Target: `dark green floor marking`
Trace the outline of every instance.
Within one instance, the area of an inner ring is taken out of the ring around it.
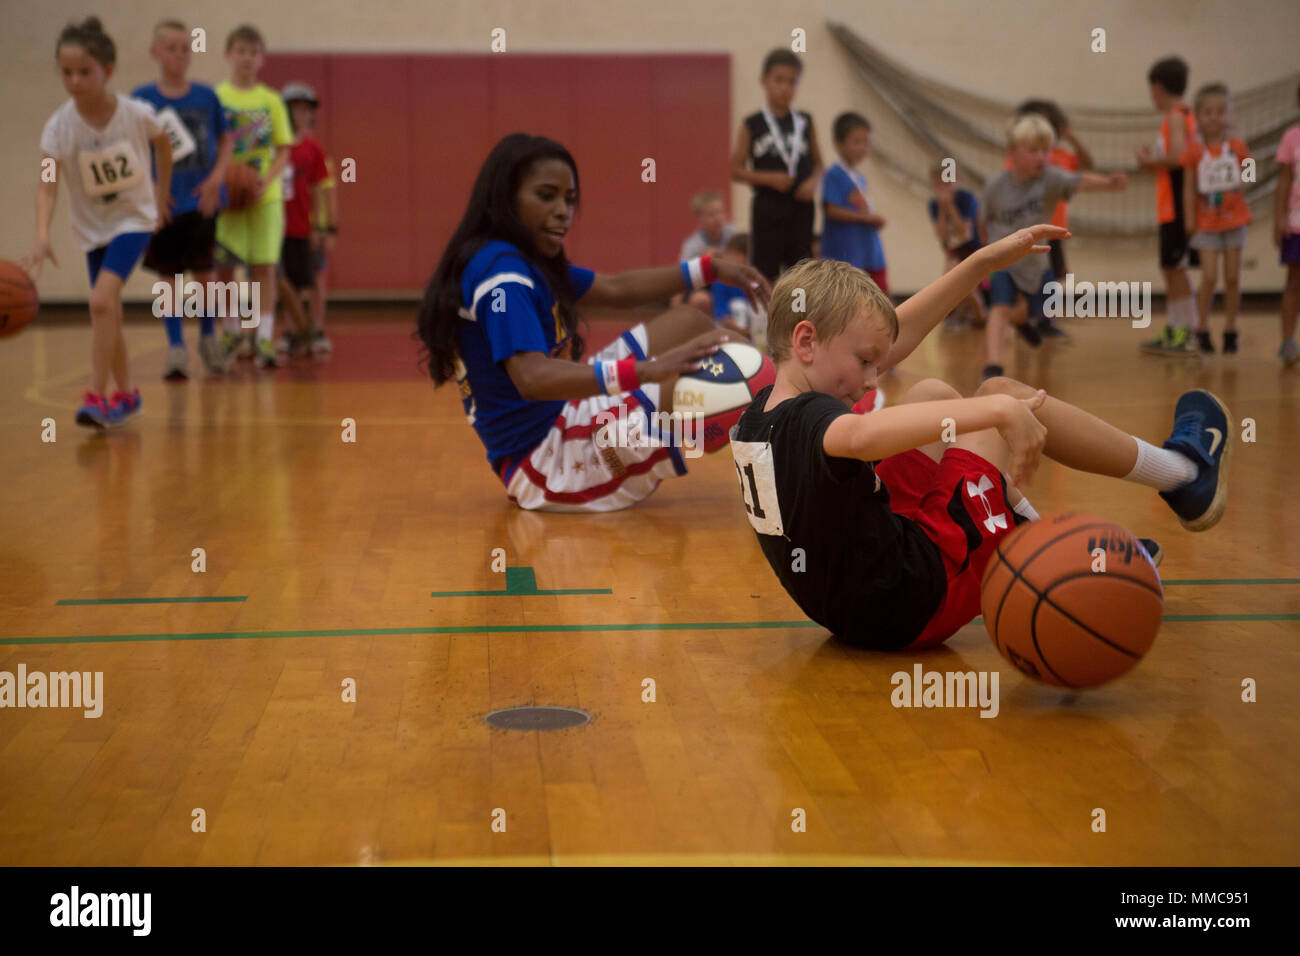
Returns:
[[[1161,581],[1164,586],[1213,585],[1275,585],[1300,584],[1300,578],[1276,578],[1272,579],[1178,579]]]
[[[64,599],[56,602],[56,606],[132,605],[171,604],[200,603],[232,603],[243,602],[247,601],[247,596],[227,596],[225,597],[187,597],[165,598],[133,598],[111,599]]]
[[[35,637],[0,637],[0,646],[214,640],[431,635],[444,634],[565,633],[603,633],[659,631],[664,632],[687,631],[802,629],[821,628],[810,620],[792,621],[695,622],[638,623],[626,624],[437,626],[382,628],[316,629],[269,631],[175,633],[156,633]],[[1215,622],[1300,621],[1300,613],[1287,614],[1199,615],[1165,615],[1164,622]],[[973,623],[982,623],[978,617]]]
[[[535,596],[612,594],[612,590],[607,588],[538,590],[533,567],[509,567],[505,569],[506,586],[504,590],[479,590],[431,592],[431,597],[502,596]]]

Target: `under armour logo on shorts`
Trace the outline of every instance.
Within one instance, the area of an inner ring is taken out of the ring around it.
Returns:
[[[1005,512],[994,515],[989,501],[986,496],[986,492],[993,489],[994,485],[987,475],[981,475],[978,484],[970,481],[966,482],[966,493],[972,499],[977,497],[982,501],[986,514],[984,525],[987,531],[992,533],[999,528],[1005,529],[1009,526]]]

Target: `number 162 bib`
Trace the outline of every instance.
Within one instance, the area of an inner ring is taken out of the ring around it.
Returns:
[[[128,141],[119,141],[99,150],[83,150],[78,153],[78,163],[84,192],[92,198],[101,198],[129,190],[147,181],[148,173]]]

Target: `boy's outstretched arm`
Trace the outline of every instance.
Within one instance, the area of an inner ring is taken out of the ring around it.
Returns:
[[[1107,174],[1088,172],[1079,173],[1078,191],[1082,192],[1095,191],[1118,191],[1126,188],[1127,178],[1125,173],[1119,172]]]
[[[974,290],[986,275],[1006,267],[1027,255],[1051,251],[1045,240],[1070,237],[1070,233],[1064,228],[1041,224],[1017,232],[981,249],[898,306],[899,334],[889,353],[879,365],[880,372],[892,367],[907,357],[933,328]]]
[[[939,440],[949,418],[957,434],[967,434],[995,427],[1007,442],[1011,453],[1009,470],[1014,484],[1028,480],[1036,470],[1048,431],[1033,413],[1046,399],[1046,393],[1040,390],[1023,400],[1002,393],[972,398],[910,403],[884,408],[867,415],[842,415],[830,423],[823,436],[823,450],[827,456],[875,461]]]

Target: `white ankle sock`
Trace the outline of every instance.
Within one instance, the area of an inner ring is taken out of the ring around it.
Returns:
[[[1194,295],[1182,299],[1168,301],[1168,324],[1175,327],[1195,329],[1197,321],[1197,305]]]
[[[1192,460],[1179,452],[1154,446],[1135,436],[1131,436],[1137,444],[1137,458],[1134,467],[1124,480],[1141,484],[1163,491],[1170,491],[1195,479],[1197,474],[1197,466]]]
[[[1035,521],[1040,520],[1040,516],[1027,499],[1022,497],[1021,501],[1013,506],[1013,510],[1018,514],[1030,521]]]

